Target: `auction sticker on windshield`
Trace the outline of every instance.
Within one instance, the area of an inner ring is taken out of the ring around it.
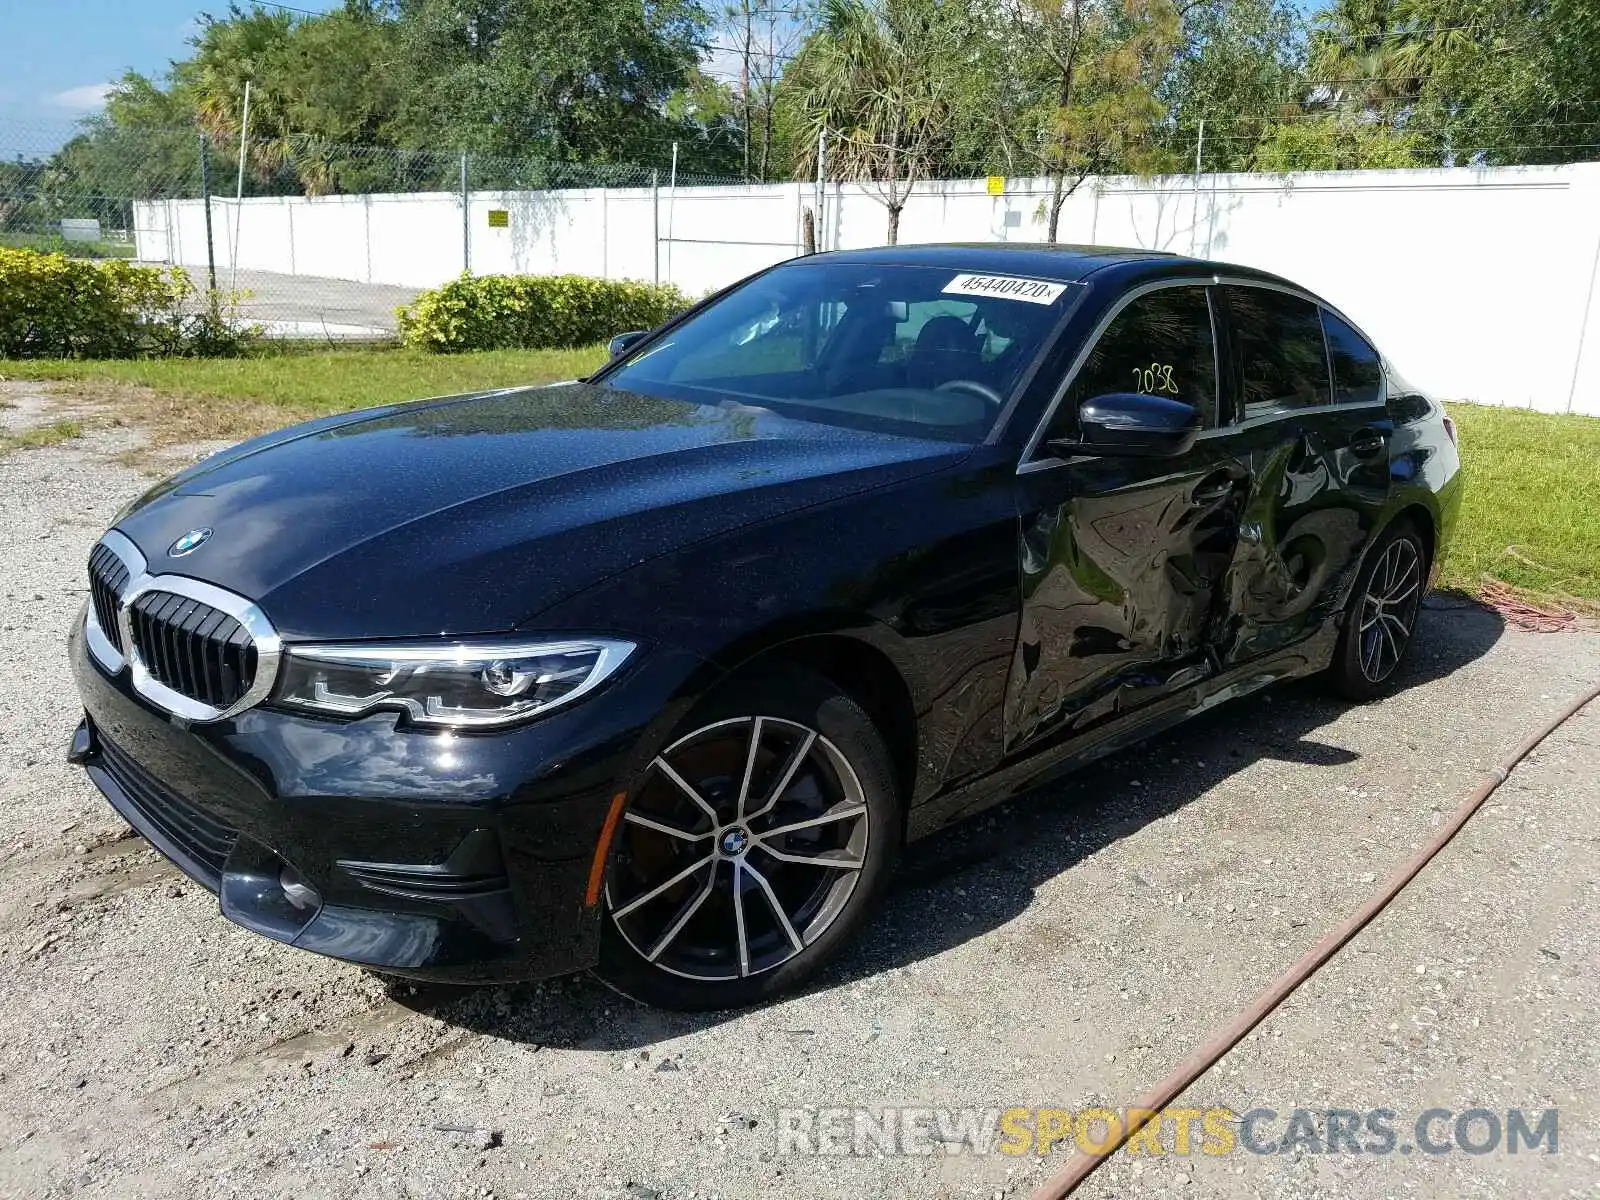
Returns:
[[[1024,278],[972,273],[957,276],[941,289],[942,293],[1006,298],[1046,305],[1054,303],[1066,289],[1068,285]]]

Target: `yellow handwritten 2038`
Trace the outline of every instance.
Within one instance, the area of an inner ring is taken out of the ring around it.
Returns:
[[[1179,388],[1175,381],[1172,366],[1153,361],[1147,368],[1133,368],[1135,390],[1144,393],[1163,393],[1175,395],[1179,394]]]

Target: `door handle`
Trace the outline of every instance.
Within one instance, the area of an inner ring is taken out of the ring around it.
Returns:
[[[1374,427],[1368,427],[1356,432],[1350,439],[1349,450],[1358,457],[1365,459],[1377,457],[1386,451],[1388,443],[1386,433]]]
[[[1199,482],[1190,494],[1190,502],[1196,507],[1206,507],[1226,501],[1234,490],[1235,482],[1231,475],[1224,472],[1208,476]]]

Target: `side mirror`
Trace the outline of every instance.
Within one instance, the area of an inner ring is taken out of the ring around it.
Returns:
[[[1167,397],[1138,393],[1112,393],[1096,397],[1082,404],[1078,413],[1079,438],[1050,439],[1046,446],[1053,452],[1066,455],[1079,454],[1150,457],[1170,457],[1182,454],[1191,448],[1203,427],[1202,414],[1192,405]]]
[[[648,335],[648,331],[626,331],[613,337],[608,344],[608,355],[612,358],[620,356],[641,339]]]

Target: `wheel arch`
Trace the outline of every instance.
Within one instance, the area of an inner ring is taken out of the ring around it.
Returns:
[[[1409,521],[1422,537],[1430,571],[1436,564],[1438,541],[1438,525],[1436,515],[1429,506],[1413,497],[1396,510],[1379,534],[1401,521]]]
[[[1435,564],[1440,537],[1439,516],[1432,503],[1431,493],[1413,491],[1396,497],[1374,522],[1371,531],[1335,593],[1337,604],[1333,611],[1335,621],[1342,622],[1356,584],[1372,552],[1398,521],[1410,521],[1422,536],[1430,572]]]
[[[764,663],[781,662],[812,671],[831,682],[860,705],[877,728],[889,750],[900,795],[902,818],[910,810],[917,782],[919,750],[917,709],[908,677],[892,652],[893,633],[879,623],[840,616],[831,619],[813,618],[801,622],[783,624],[746,636],[715,656],[730,677],[759,669]]]

